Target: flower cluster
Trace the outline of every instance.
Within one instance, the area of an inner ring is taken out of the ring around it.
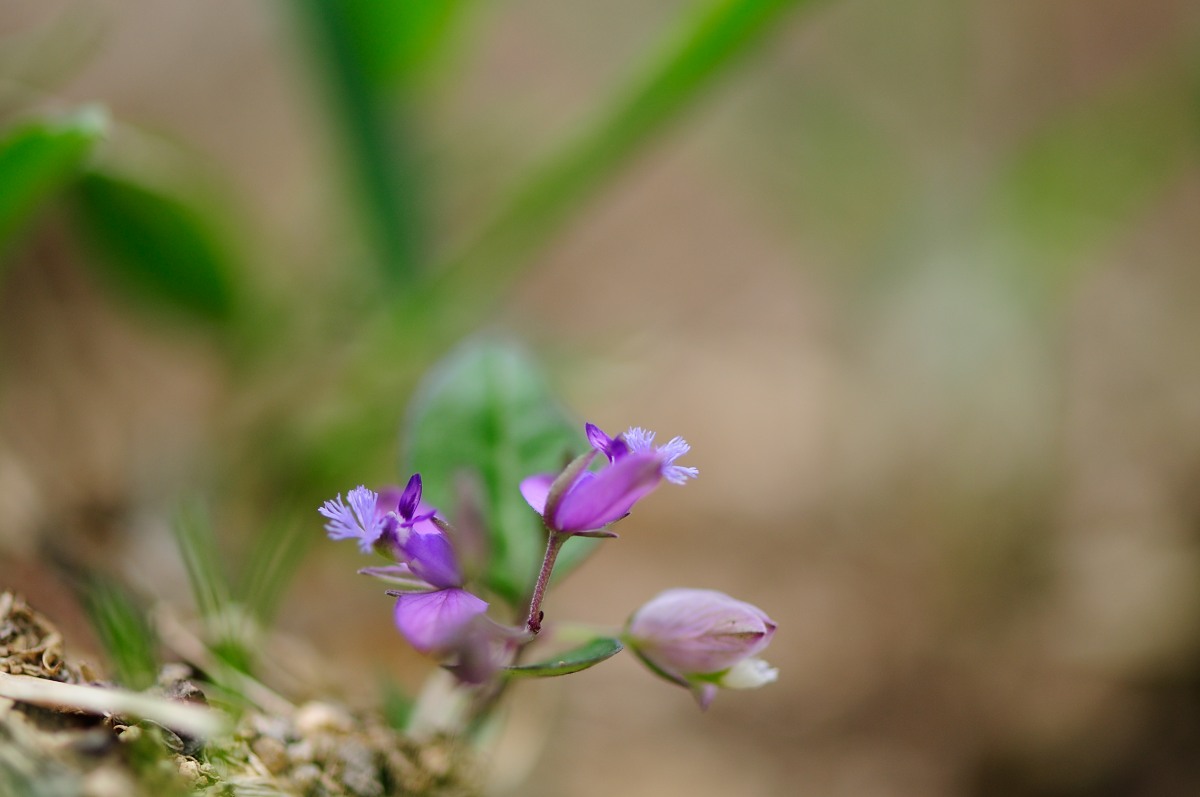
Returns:
[[[614,537],[609,527],[630,513],[633,506],[663,483],[683,484],[699,475],[696,468],[676,464],[691,449],[680,436],[656,447],[654,433],[636,426],[613,438],[591,423],[585,432],[592,449],[567,465],[561,472],[530,475],[519,484],[520,493],[542,520],[548,544],[523,626],[505,625],[488,617],[489,603],[471,590],[456,547],[453,530],[436,508],[422,502],[422,476],[414,474],[403,489],[389,487],[376,492],[360,486],[320,507],[330,539],[356,539],[361,551],[386,556],[391,563],[359,571],[390,582],[389,594],[395,598],[394,625],[414,648],[443,662],[463,683],[488,683],[541,631],[542,603],[559,549],[571,537]],[[773,681],[778,673],[755,656],[770,642],[776,626],[765,613],[751,605],[710,590],[676,589],[662,593],[633,614],[620,638],[654,673],[691,690],[702,707],[708,707],[718,687],[751,688]],[[614,637],[613,652],[622,647]]]
[[[443,521],[439,521],[436,509],[421,502],[422,484],[419,473],[412,476],[402,492],[387,488],[378,494],[360,485],[349,493],[349,507],[340,498],[326,502],[319,512],[330,520],[325,528],[332,539],[356,538],[363,552],[374,550],[394,560],[392,565],[363,569],[362,573],[382,578],[395,586],[388,593],[396,598],[394,617],[398,630],[417,651],[445,659],[455,659],[469,680],[483,679],[490,675],[485,647],[489,647],[485,614],[489,604],[466,589],[458,557]]]

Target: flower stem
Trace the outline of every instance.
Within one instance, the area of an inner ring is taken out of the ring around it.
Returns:
[[[542,618],[541,605],[559,550],[569,535],[553,531],[549,531],[546,552],[533,593],[526,625],[530,633],[536,634],[540,631]]]

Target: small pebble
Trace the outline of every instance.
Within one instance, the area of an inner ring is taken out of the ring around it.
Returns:
[[[344,710],[327,703],[313,701],[305,704],[298,709],[295,715],[294,721],[297,731],[303,736],[309,736],[322,731],[335,731],[345,733],[350,732],[354,726],[353,718]]]
[[[263,736],[254,740],[250,745],[253,752],[262,762],[269,772],[277,776],[287,770],[290,764],[288,753],[283,743],[277,739],[269,736]]]

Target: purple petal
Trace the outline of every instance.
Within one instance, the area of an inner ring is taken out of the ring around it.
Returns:
[[[612,462],[628,453],[629,448],[621,437],[611,438],[598,427],[588,422],[585,427],[588,440],[593,448],[602,453]]]
[[[654,489],[662,479],[662,465],[659,455],[652,453],[627,455],[599,473],[584,475],[592,478],[581,478],[563,498],[553,519],[552,528],[566,532],[586,531],[600,528],[619,519],[629,512],[634,503]]]
[[[414,574],[423,579],[435,588],[461,587],[463,580],[456,553],[447,535],[429,521],[422,521],[401,532],[399,545],[407,564]]]
[[[489,604],[464,589],[452,588],[432,592],[402,594],[397,597],[394,617],[397,628],[413,647],[424,653],[443,653],[453,649],[458,639],[474,618],[484,613]]]
[[[420,502],[422,491],[422,481],[419,473],[414,473],[410,478],[399,500],[399,515],[406,520],[412,520],[417,507]]]
[[[546,473],[533,475],[523,480],[520,485],[520,490],[527,503],[540,515],[544,514],[546,501],[556,475]]]

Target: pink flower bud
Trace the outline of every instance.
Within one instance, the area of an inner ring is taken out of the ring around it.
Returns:
[[[707,708],[718,688],[755,688],[776,680],[777,671],[755,656],[769,644],[777,625],[757,607],[713,590],[671,589],[660,594],[637,610],[629,622],[627,633],[629,645],[650,668],[667,679],[691,689],[702,708]]]

